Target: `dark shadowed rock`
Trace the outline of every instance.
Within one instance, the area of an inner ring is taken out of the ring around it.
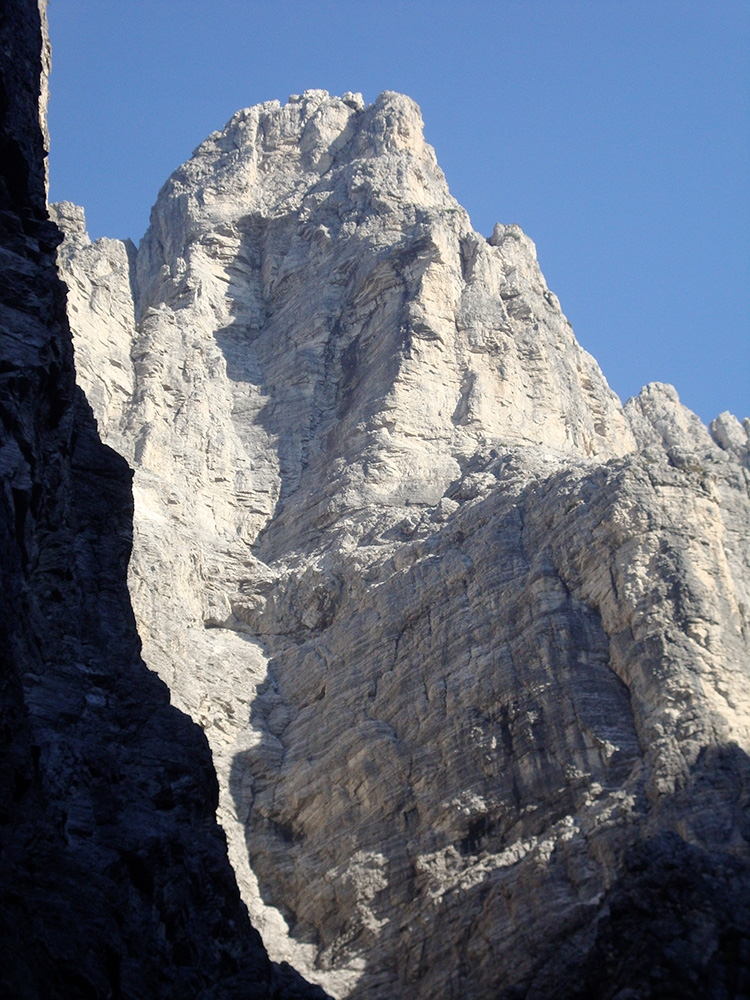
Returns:
[[[323,996],[300,981],[289,990],[290,973],[273,968],[240,900],[221,829],[216,824],[217,785],[205,736],[171,704],[166,686],[144,666],[125,580],[132,538],[131,473],[125,461],[99,440],[89,405],[75,382],[72,345],[65,310],[65,289],[57,277],[54,252],[62,236],[47,218],[43,121],[48,52],[43,8],[31,0],[4,0],[0,16],[0,593],[0,994],[15,1000],[150,998],[254,998]]]

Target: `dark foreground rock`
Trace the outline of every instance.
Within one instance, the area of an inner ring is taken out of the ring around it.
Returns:
[[[132,520],[131,474],[124,460],[100,442],[88,403],[76,385],[64,293],[54,265],[59,230],[46,218],[45,143],[40,115],[48,54],[43,10],[32,0],[4,0],[0,13],[0,480],[0,993],[6,998],[218,998],[323,997],[322,993],[271,964],[239,898],[222,833],[215,820],[217,785],[207,744],[199,728],[170,705],[167,687],[144,667],[126,584]]]

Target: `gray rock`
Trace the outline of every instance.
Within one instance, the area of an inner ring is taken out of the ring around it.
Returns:
[[[71,289],[81,384],[99,404],[99,429],[135,467],[135,540],[129,580],[147,662],[168,682],[175,702],[204,726],[222,784],[220,813],[244,898],[273,958],[289,959],[337,997],[384,998],[583,996],[645,995],[628,965],[688,932],[700,886],[674,896],[668,931],[646,906],[637,845],[660,844],[647,885],[668,887],[672,872],[705,871],[717,884],[700,953],[679,958],[682,996],[703,996],[706,982],[746,982],[748,952],[720,942],[747,940],[747,916],[729,914],[732,878],[745,885],[748,860],[750,477],[736,425],[723,415],[710,434],[668,386],[653,384],[623,408],[573,334],[538,267],[534,246],[517,225],[497,225],[488,240],[473,232],[423,138],[419,111],[409,98],[386,92],[373,104],[309,92],[241,111],[163,186],[136,257],[107,240],[88,246],[77,229],[61,248],[61,271]],[[95,302],[112,304],[106,336],[90,337]],[[586,995],[603,954],[608,981]]]
[[[733,453],[741,462],[748,463],[748,456],[750,452],[750,419],[746,418],[742,424],[730,411],[725,411],[709,424],[709,430],[713,438],[720,447]]]

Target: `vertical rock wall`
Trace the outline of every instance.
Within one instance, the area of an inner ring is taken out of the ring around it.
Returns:
[[[15,1000],[136,997],[258,997],[307,995],[290,970],[273,969],[240,901],[215,813],[218,787],[202,732],[170,704],[167,687],[145,668],[125,582],[132,537],[131,473],[123,459],[100,441],[88,402],[76,384],[63,287],[57,276],[54,253],[61,237],[46,212],[44,109],[48,55],[44,6],[30,0],[5,0],[0,15],[0,557],[0,994]]]

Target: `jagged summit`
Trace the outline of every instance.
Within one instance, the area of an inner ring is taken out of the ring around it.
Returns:
[[[314,90],[287,105],[267,104],[238,113],[222,132],[213,134],[162,188],[137,256],[139,341],[147,351],[138,367],[136,392],[145,397],[183,351],[165,349],[171,337],[182,338],[181,323],[203,330],[206,350],[225,366],[233,393],[244,393],[263,413],[262,426],[278,446],[263,441],[253,463],[266,465],[285,501],[293,492],[304,509],[314,502],[326,508],[345,496],[360,506],[371,498],[392,504],[435,503],[478,449],[528,443],[582,456],[624,454],[635,446],[626,421],[595,362],[579,347],[539,269],[533,245],[517,227],[497,227],[489,242],[472,231],[468,217],[450,195],[432,149],[423,141],[420,111],[411,99],[386,92],[371,106],[357,110],[352,103]],[[152,449],[160,466],[162,421],[152,421],[139,440],[141,465]],[[182,409],[211,407],[211,399],[188,397]],[[192,422],[206,428],[218,417],[202,411]],[[185,378],[175,371],[167,379],[176,386]]]
[[[517,226],[498,224],[489,240],[476,233],[448,190],[411,99],[387,92],[366,108],[358,96],[311,92],[241,111],[207,139],[161,189],[139,250],[115,241],[88,242],[72,207],[57,210],[72,232],[60,250],[81,377],[105,438],[133,464],[136,511],[131,590],[147,661],[207,733],[222,786],[220,813],[243,894],[274,958],[288,958],[339,998],[593,997],[646,989],[639,976],[672,976],[686,997],[707,995],[728,976],[722,942],[750,925],[730,904],[732,882],[745,885],[750,848],[742,811],[750,785],[748,430],[727,414],[706,429],[669,387],[653,383],[623,408],[593,359],[582,350],[539,268],[533,244]],[[670,965],[677,943],[694,933],[692,912],[700,912],[704,947]],[[670,899],[667,921],[640,905],[650,885]]]
[[[237,112],[222,130],[212,134],[172,176],[161,191],[143,247],[143,261],[140,272],[148,287],[157,262],[177,252],[204,229],[224,222],[231,226],[244,216],[280,219],[294,212],[302,223],[314,217],[319,224],[333,225],[333,235],[349,235],[353,228],[365,226],[373,239],[389,228],[387,217],[397,205],[416,223],[418,210],[451,210],[465,213],[450,195],[432,149],[423,139],[421,114],[415,102],[402,95],[386,92],[366,108],[359,96],[331,97],[323,90],[312,90],[282,106],[276,100]]]

